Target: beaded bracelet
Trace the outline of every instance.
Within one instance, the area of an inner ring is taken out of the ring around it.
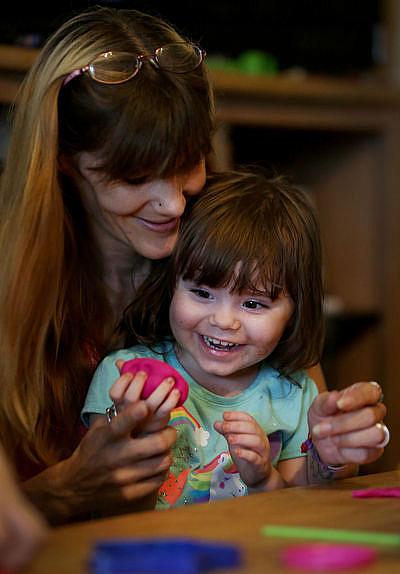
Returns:
[[[326,479],[330,479],[333,478],[334,474],[346,468],[346,465],[341,465],[337,466],[329,465],[323,462],[320,457],[317,450],[314,445],[312,440],[311,433],[309,432],[307,440],[301,444],[301,453],[310,453],[313,459],[317,464],[321,472],[321,476]]]

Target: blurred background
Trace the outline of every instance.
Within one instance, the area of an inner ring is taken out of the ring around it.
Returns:
[[[0,163],[5,159],[9,129],[8,111],[17,94],[18,86],[47,36],[71,15],[94,4],[138,9],[169,20],[182,33],[205,49],[216,96],[217,123],[214,162],[216,168],[255,163],[287,174],[312,195],[319,211],[325,251],[326,314],[327,336],[322,364],[329,388],[341,388],[358,380],[377,380],[382,385],[390,411],[387,419],[393,438],[383,458],[369,470],[377,471],[394,468],[400,460],[400,446],[396,438],[400,433],[400,308],[400,108],[400,2],[395,0],[259,0],[241,2],[218,0],[187,4],[171,1],[57,2],[46,8],[40,3],[26,5],[16,2],[3,13],[0,25]]]
[[[1,42],[40,45],[45,37],[67,17],[72,13],[86,7],[98,4],[119,7],[131,7],[159,15],[171,22],[192,39],[200,42],[210,55],[237,57],[246,50],[258,50],[266,52],[275,58],[279,69],[284,70],[294,67],[300,67],[312,72],[336,74],[351,74],[369,70],[382,58],[381,51],[383,7],[379,0],[325,0],[317,2],[310,0],[260,0],[233,2],[226,0],[206,1],[184,6],[180,1],[114,1],[105,2],[63,1],[53,2],[50,7],[42,7],[41,3],[14,3],[14,7],[8,6],[9,15],[2,19],[0,26]]]

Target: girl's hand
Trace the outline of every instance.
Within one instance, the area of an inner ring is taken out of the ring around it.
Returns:
[[[385,429],[382,422],[386,412],[386,406],[381,402],[382,396],[382,391],[378,383],[358,382],[341,391],[323,392],[315,398],[309,410],[308,419],[313,443],[321,459],[325,464],[334,465],[341,465],[350,463],[359,464],[371,463],[380,457],[383,452],[382,444],[386,437]]]
[[[163,428],[168,424],[171,411],[177,406],[180,396],[179,390],[174,388],[174,380],[170,377],[163,380],[160,384],[145,401],[149,411],[149,415],[142,427],[142,433],[154,432]],[[141,393],[148,374],[139,370],[134,376],[130,373],[126,373],[118,378],[111,388],[109,393],[111,399],[119,412],[131,404],[137,403],[140,399]],[[123,360],[118,360],[116,364],[120,371],[123,365]]]
[[[92,415],[96,419],[71,457],[47,469],[24,484],[25,491],[34,503],[39,506],[53,524],[65,522],[74,517],[91,512],[96,512],[102,515],[119,513],[154,507],[154,496],[164,481],[171,462],[171,449],[176,437],[175,429],[167,426],[161,430],[144,435],[142,429],[150,413],[149,408],[144,401],[139,401],[123,408],[119,414],[108,423],[106,417],[101,415]]]
[[[272,467],[270,459],[270,445],[267,437],[254,418],[247,413],[236,411],[225,411],[223,417],[223,421],[218,421],[214,423],[214,429],[226,438],[232,458],[236,465],[243,481],[248,487],[254,487],[260,484],[265,484],[268,480],[272,471]]]

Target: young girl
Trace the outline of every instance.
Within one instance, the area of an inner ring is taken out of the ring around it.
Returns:
[[[169,477],[160,490],[157,507],[166,507],[307,483],[316,477],[307,475],[306,450],[304,446],[308,433],[307,412],[319,391],[304,370],[320,361],[323,336],[321,253],[320,235],[315,211],[307,196],[282,178],[268,179],[259,171],[216,174],[210,179],[206,188],[189,209],[166,273],[148,285],[142,300],[136,299],[125,316],[134,337],[145,344],[116,352],[102,362],[94,376],[83,411],[84,419],[92,422],[110,403],[109,393],[117,404],[117,410],[138,399],[145,375],[124,375],[112,386],[118,375],[117,363],[136,357],[157,357],[175,367],[189,383],[189,396],[184,405],[171,411],[170,424],[179,430]],[[152,410],[161,417],[177,404],[178,392],[165,389],[152,402]],[[334,475],[342,476],[352,470],[341,466]],[[333,475],[333,467],[324,470]],[[145,339],[139,333],[148,333]]]

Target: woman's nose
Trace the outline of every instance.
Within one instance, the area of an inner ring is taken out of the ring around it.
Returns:
[[[205,161],[203,160],[190,171],[182,174],[173,176],[166,180],[160,180],[155,198],[155,201],[158,205],[158,210],[165,214],[175,217],[179,217],[183,214],[186,204],[186,196],[196,195],[201,191],[204,186],[206,178]]]
[[[241,327],[241,322],[232,306],[225,304],[215,305],[210,315],[209,320],[211,325],[216,327],[222,330],[237,330]]]

